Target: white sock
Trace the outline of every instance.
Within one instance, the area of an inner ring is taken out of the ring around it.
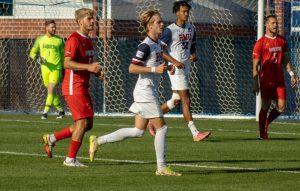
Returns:
[[[55,138],[54,134],[50,134],[49,137],[50,144],[51,142],[52,144],[56,142],[56,138]]]
[[[155,150],[156,154],[157,166],[158,169],[166,167],[166,141],[167,127],[168,129],[167,125],[165,125],[159,129],[156,129],[156,133],[154,141]]]
[[[118,130],[114,132],[97,138],[97,141],[99,145],[107,143],[115,142],[123,140],[127,138],[130,138],[139,137],[143,136],[144,132],[144,131],[139,129],[135,127],[133,128],[123,128]]]
[[[197,135],[199,132],[194,124],[194,122],[193,121],[189,121],[188,126],[193,136],[193,137],[197,136]]]
[[[172,110],[175,106],[175,102],[174,104],[175,100],[180,100],[180,97],[178,93],[173,93],[171,99],[167,101],[167,105],[170,110]]]

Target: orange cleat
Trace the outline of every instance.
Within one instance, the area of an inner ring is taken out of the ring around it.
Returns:
[[[198,142],[205,139],[206,138],[208,138],[211,134],[211,132],[199,132],[194,138],[193,136],[193,140],[196,142]]]
[[[54,146],[55,145],[51,143],[49,139],[49,134],[44,134],[46,135],[43,135],[42,139],[44,146],[44,150],[46,154],[47,154],[49,158],[52,158],[52,150]]]

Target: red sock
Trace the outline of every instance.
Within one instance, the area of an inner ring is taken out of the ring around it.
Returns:
[[[267,111],[266,111],[262,109],[261,108],[259,115],[259,129],[261,134],[264,133],[265,133],[265,128],[267,116]]]
[[[278,111],[277,108],[273,108],[267,118],[267,123],[268,125],[274,120],[282,113]]]
[[[69,127],[67,127],[59,131],[54,133],[54,135],[56,139],[56,141],[58,141],[66,138],[70,138],[72,135],[71,131]]]
[[[81,142],[79,141],[71,140],[69,148],[68,157],[71,158],[76,158],[77,152],[79,151],[81,144]]]

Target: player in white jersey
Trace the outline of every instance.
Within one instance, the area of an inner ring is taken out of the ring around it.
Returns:
[[[161,78],[161,74],[168,69],[163,60],[162,44],[160,42],[159,38],[163,32],[164,25],[159,12],[156,10],[149,10],[143,12],[140,16],[140,21],[146,30],[147,36],[139,46],[137,51],[129,67],[129,72],[135,74],[139,74],[139,76],[133,93],[134,101],[129,110],[135,114],[135,126],[131,128],[123,128],[109,134],[97,138],[96,136],[90,136],[90,145],[89,149],[90,159],[92,162],[98,147],[106,143],[110,143],[120,141],[129,138],[139,137],[143,136],[145,130],[150,120],[156,129],[156,133],[154,143],[157,162],[157,168],[156,175],[169,176],[181,176],[181,174],[173,171],[168,167],[166,165],[165,154],[166,156],[166,147],[165,142],[167,130],[167,126],[164,120],[158,99],[157,89]]]
[[[191,65],[191,62],[197,61],[196,48],[196,35],[195,28],[188,22],[189,14],[191,7],[187,1],[175,1],[173,7],[173,13],[175,13],[177,17],[176,22],[168,26],[164,31],[162,35],[161,40],[164,46],[167,50],[170,56],[171,56],[178,61],[184,64],[184,68],[175,67],[175,72],[168,72],[170,78],[173,94],[171,99],[161,106],[163,113],[166,113],[172,110],[181,100],[183,113],[185,119],[192,134],[194,141],[200,141],[206,138],[210,135],[210,132],[199,132],[196,127],[193,121],[192,115],[190,109],[190,103],[189,88],[188,84]],[[150,122],[148,126],[151,135],[155,134],[154,128]],[[177,65],[169,62],[169,65]]]

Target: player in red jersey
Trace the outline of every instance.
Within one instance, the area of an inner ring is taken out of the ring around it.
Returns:
[[[253,90],[256,94],[261,90],[262,103],[262,107],[259,114],[259,121],[260,139],[268,139],[268,127],[272,121],[276,119],[285,109],[286,105],[286,90],[284,80],[284,74],[283,70],[285,66],[285,68],[291,77],[291,86],[294,88],[297,84],[298,80],[292,69],[291,63],[290,62],[285,54],[287,51],[287,42],[283,36],[278,35],[278,24],[277,19],[275,15],[271,15],[266,17],[266,31],[265,35],[256,42],[254,46],[253,53],[253,76],[254,82],[253,86]],[[274,108],[268,113],[272,100],[275,100],[277,104],[275,108]]]
[[[79,30],[71,34],[66,41],[64,65],[65,71],[64,79],[62,85],[62,92],[72,115],[74,122],[73,124],[53,134],[47,134],[43,136],[44,145],[44,149],[48,156],[52,158],[52,148],[57,141],[67,138],[71,138],[68,154],[63,164],[66,166],[77,167],[83,167],[87,166],[79,162],[76,158],[77,153],[80,148],[85,132],[91,129],[93,125],[93,118],[94,114],[92,101],[88,91],[90,74],[93,73],[97,75],[101,78],[103,74],[102,70],[98,62],[93,62],[94,51],[91,39],[88,36],[89,32],[94,29],[95,21],[93,10],[84,8],[75,11],[75,19],[79,26]]]

